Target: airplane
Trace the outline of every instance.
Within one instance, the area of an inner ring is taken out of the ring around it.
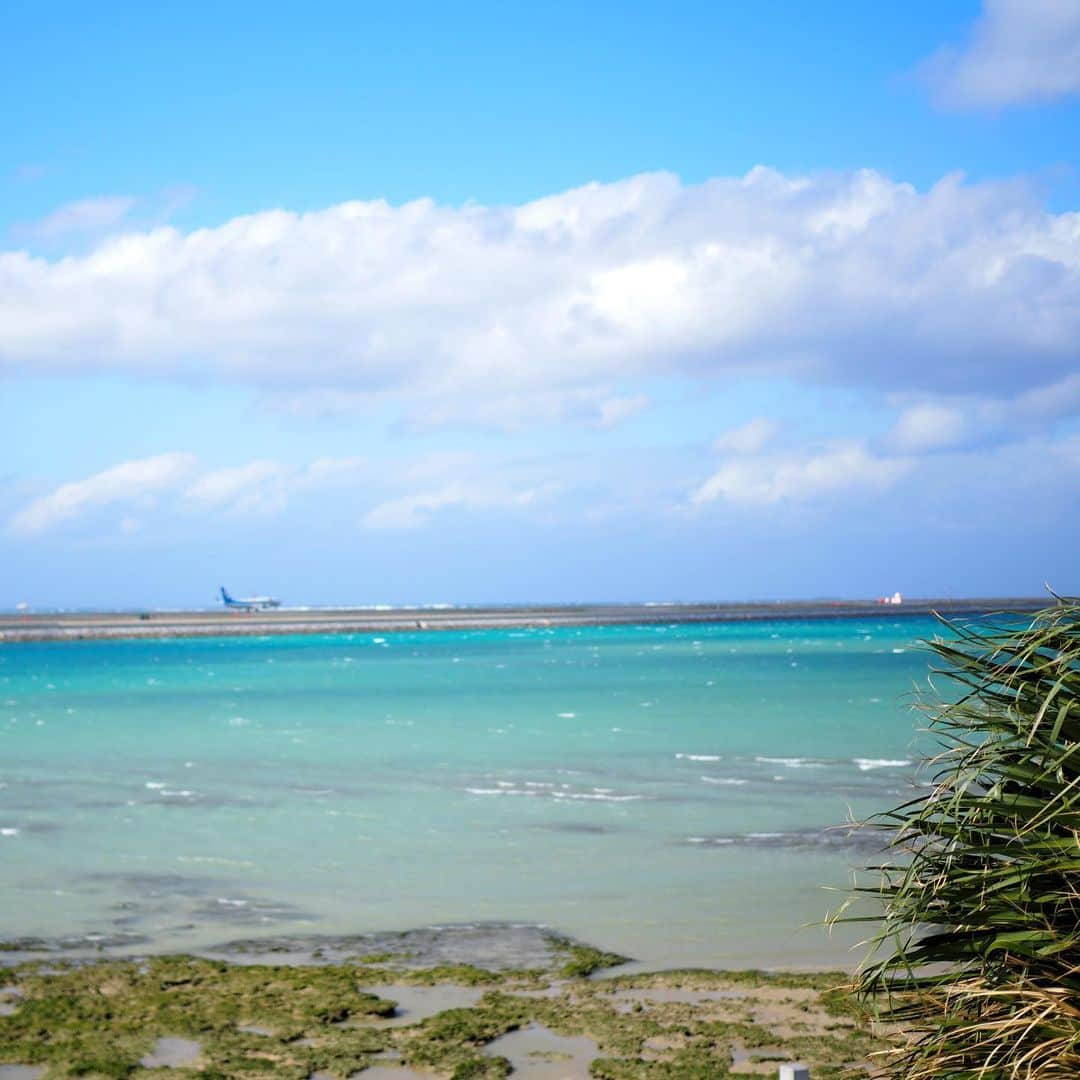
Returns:
[[[277,608],[282,604],[280,600],[267,596],[261,597],[235,598],[230,595],[223,585],[220,589],[222,601],[226,608],[238,611],[257,611]]]

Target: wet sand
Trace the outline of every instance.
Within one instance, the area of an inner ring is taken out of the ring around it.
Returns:
[[[220,610],[33,613],[0,613],[0,643],[17,642],[254,635],[335,634],[563,627],[572,626],[676,624],[789,619],[821,619],[941,615],[955,617],[1005,611],[1030,612],[1049,606],[1047,598],[917,598],[897,605],[866,601],[827,601],[762,603],[585,605],[530,607],[407,608],[384,610],[369,608],[282,608],[269,611],[237,612]]]

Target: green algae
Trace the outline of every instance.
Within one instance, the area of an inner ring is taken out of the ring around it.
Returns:
[[[510,1074],[511,1064],[488,1048],[497,1037],[535,1023],[563,1036],[589,1036],[599,1048],[589,1072],[598,1080],[717,1080],[730,1074],[736,1050],[747,1060],[800,1059],[810,1063],[814,1077],[828,1080],[880,1047],[865,1019],[837,989],[843,975],[689,971],[620,975],[599,980],[582,976],[621,958],[582,946],[561,948],[557,971],[489,971],[464,964],[414,970],[352,963],[320,966],[242,965],[188,957],[50,964],[30,962],[5,969],[5,984],[19,989],[16,1011],[0,1018],[0,1062],[46,1066],[45,1077],[134,1078],[163,1075],[139,1064],[160,1037],[183,1037],[199,1043],[198,1060],[169,1070],[170,1080],[256,1080],[263,1077],[303,1080],[319,1071],[343,1079],[392,1054],[410,1067],[455,1080],[500,1080]],[[386,984],[484,987],[486,991],[473,1007],[448,1009],[414,1024],[386,1025],[396,1003],[365,988]],[[676,989],[693,1001],[664,999],[664,990]]]
[[[566,939],[555,937],[551,942],[553,950],[564,955],[565,959],[560,969],[560,974],[565,978],[585,978],[600,970],[616,967],[629,962],[629,958],[604,951]]]
[[[402,969],[380,966],[357,965],[354,969],[359,977],[370,983],[384,982],[426,986],[444,984],[464,986],[489,986],[511,981],[518,982],[523,980],[531,982],[543,976],[541,972],[520,972],[492,971],[466,964],[438,965],[429,968],[413,969]]]

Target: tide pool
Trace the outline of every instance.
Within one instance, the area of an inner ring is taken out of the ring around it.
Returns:
[[[856,934],[806,927],[838,904],[853,867],[873,861],[873,852],[830,826],[892,806],[910,792],[922,721],[910,708],[910,690],[927,679],[928,657],[914,642],[942,630],[933,620],[883,614],[880,618],[631,627],[0,645],[0,939],[35,937],[134,952],[200,949],[232,939],[282,934],[342,934],[489,921],[545,925],[653,966],[811,966],[853,963]]]

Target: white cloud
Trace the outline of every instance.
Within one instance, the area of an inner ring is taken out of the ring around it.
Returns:
[[[923,72],[944,105],[959,108],[999,107],[1055,99],[1080,93],[1080,4],[1075,0],[984,0],[983,10],[972,30],[970,40],[964,49],[943,48],[924,65]]]
[[[363,523],[366,528],[377,530],[410,530],[422,527],[438,512],[451,508],[472,510],[519,509],[532,503],[543,493],[533,488],[517,491],[496,488],[484,490],[472,484],[450,483],[435,489],[401,496],[379,504],[364,515]]]
[[[221,468],[203,473],[183,492],[187,508],[209,509],[231,513],[261,512],[272,513],[282,510],[296,494],[317,488],[354,482],[363,476],[367,469],[367,460],[357,457],[332,458],[324,456],[305,465],[292,465],[265,459],[256,460],[240,465]]]
[[[892,404],[903,407],[894,426],[883,441],[891,450],[905,453],[968,448],[981,444],[1017,441],[1043,434],[1056,423],[1080,413],[1080,373],[1075,373],[1050,384],[1000,400],[984,398],[976,395],[954,396],[947,399],[914,400],[902,396]]]
[[[934,394],[965,392],[976,383],[1004,394],[1046,387],[1075,370],[1080,329],[1080,213],[1048,214],[1018,185],[969,185],[949,176],[925,194],[871,171],[793,178],[758,167],[745,176],[686,186],[666,173],[583,187],[517,207],[442,207],[426,199],[394,208],[382,202],[352,202],[304,215],[272,210],[189,233],[166,227],[109,238],[89,253],[52,261],[17,250],[0,254],[0,367],[24,372],[123,371],[170,378],[198,375],[250,384],[321,407],[395,396],[417,423],[476,422],[506,427],[568,417],[603,423],[605,405],[650,379],[752,372],[899,392]]]
[[[13,532],[30,536],[81,516],[94,509],[111,505],[148,507],[161,501],[163,495],[171,496],[170,508],[218,513],[250,512],[273,513],[283,509],[297,492],[353,483],[367,473],[367,461],[356,457],[317,459],[306,465],[296,466],[265,459],[228,467],[199,471],[196,455],[185,453],[169,453],[118,465],[82,480],[63,484],[50,493],[36,499],[12,516],[9,524]],[[129,533],[143,529],[143,522],[129,513],[118,520],[119,531]]]
[[[596,421],[598,426],[606,428],[613,427],[645,410],[649,406],[650,401],[647,395],[640,394],[631,396],[619,396],[606,399],[599,403],[599,414]]]
[[[713,445],[715,450],[739,454],[753,454],[758,452],[777,434],[778,426],[766,417],[757,417],[738,427],[728,430],[716,438]]]
[[[888,438],[891,445],[901,452],[915,453],[954,446],[964,441],[969,435],[969,425],[963,413],[958,409],[936,404],[920,404],[903,410]]]
[[[587,387],[549,388],[535,384],[527,392],[489,386],[463,386],[460,393],[442,391],[434,395],[418,390],[412,400],[410,417],[413,427],[429,429],[451,424],[469,424],[513,432],[535,423],[553,424],[570,420],[601,427],[613,427],[643,410],[650,403],[647,395],[611,395],[611,386],[601,385]],[[356,394],[349,398],[356,408],[362,399]]]
[[[361,525],[370,530],[412,530],[428,525],[438,515],[451,510],[468,512],[495,511],[517,512],[547,500],[561,488],[552,476],[552,461],[533,458],[518,460],[497,459],[466,452],[435,452],[401,465],[385,484],[383,497],[363,515]],[[579,464],[575,458],[569,464],[575,470]],[[554,463],[565,467],[568,462]]]
[[[184,453],[169,453],[153,457],[123,463],[82,480],[64,484],[50,493],[35,500],[13,516],[10,525],[16,533],[35,534],[94,508],[115,504],[137,504],[174,487],[189,475],[196,463],[195,455]]]
[[[185,492],[185,498],[203,507],[220,508],[241,511],[276,509],[283,505],[287,498],[283,484],[292,474],[292,470],[276,462],[268,460],[257,460],[243,465],[210,471],[197,478]]]
[[[360,457],[347,457],[345,458],[319,458],[309,464],[303,474],[303,479],[310,484],[336,483],[358,478],[368,470],[368,461]]]
[[[1007,403],[986,403],[983,407],[995,422],[1004,423],[1010,416],[1020,423],[1040,425],[1073,415],[1080,411],[1080,370],[1056,382],[1026,392]]]
[[[691,494],[691,503],[701,504],[723,499],[733,502],[764,505],[787,500],[801,502],[854,491],[884,491],[911,467],[909,461],[876,457],[859,443],[827,448],[810,455],[781,454],[758,457],[738,457],[727,460],[711,477]]]
[[[1080,471],[1080,434],[1073,434],[1051,445],[1051,452],[1062,457],[1072,466]]]
[[[52,240],[67,237],[73,234],[92,234],[107,230],[120,223],[128,214],[137,200],[127,196],[100,196],[70,202],[60,206],[38,221],[17,227],[21,234]]]

